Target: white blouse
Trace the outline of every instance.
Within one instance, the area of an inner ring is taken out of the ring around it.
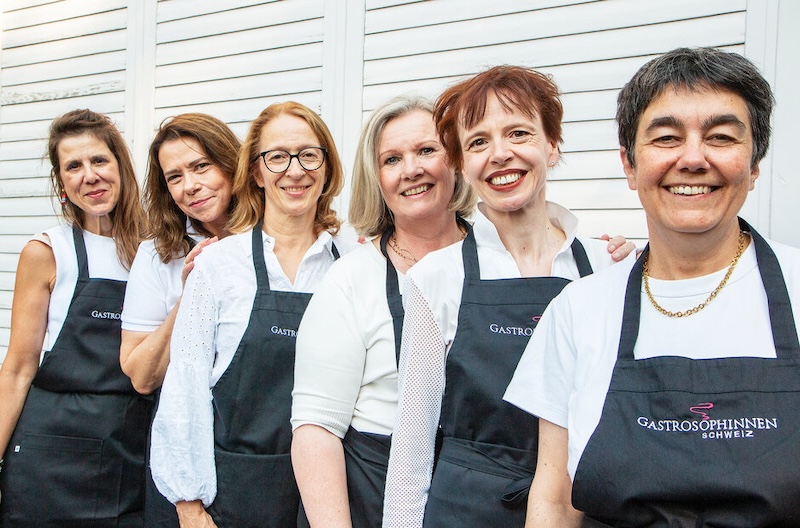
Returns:
[[[200,500],[208,507],[216,497],[216,472],[214,460],[212,389],[230,364],[247,327],[256,291],[256,278],[252,258],[252,230],[245,233],[230,236],[204,249],[195,261],[195,267],[187,280],[171,340],[171,356],[162,389],[161,398],[152,429],[151,450],[151,466],[154,482],[161,493],[172,502]],[[265,258],[271,290],[312,293],[334,261],[331,235],[324,231],[308,250],[299,267],[293,284],[283,271],[274,253],[274,239],[262,233]],[[355,243],[336,238],[336,247],[342,255],[354,247]]]

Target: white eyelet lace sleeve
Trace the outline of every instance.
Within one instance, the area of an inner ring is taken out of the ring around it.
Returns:
[[[383,527],[421,527],[430,484],[434,457],[436,432],[438,427],[445,382],[446,347],[439,327],[427,302],[411,278],[407,278],[404,296],[405,312],[398,384],[399,396],[397,422],[394,429],[385,491]]]
[[[162,388],[160,402],[152,428],[151,451],[151,466],[154,482],[161,493],[172,502],[201,499],[206,507],[212,503],[216,494],[216,470],[214,460],[213,412],[210,382],[214,360],[218,308],[214,298],[214,281],[206,269],[199,265],[189,276],[176,320],[171,340],[170,361]]]

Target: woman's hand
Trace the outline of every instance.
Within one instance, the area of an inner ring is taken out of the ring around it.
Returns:
[[[200,499],[193,501],[179,501],[176,505],[176,510],[178,515],[179,523],[181,528],[218,528],[211,516],[207,513]]]
[[[607,234],[603,234],[598,238],[601,240],[609,241],[608,250],[615,262],[619,262],[623,260],[633,251],[637,249],[635,244],[626,240],[624,236],[618,235],[612,238]]]
[[[184,260],[184,265],[181,276],[182,284],[184,286],[188,276],[194,267],[194,259],[201,253],[203,248],[219,240],[217,236],[199,242],[186,256]]]

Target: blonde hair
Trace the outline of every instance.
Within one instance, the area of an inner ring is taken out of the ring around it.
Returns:
[[[234,177],[233,193],[238,199],[230,220],[230,230],[234,232],[242,232],[250,229],[263,219],[265,211],[265,201],[264,190],[257,185],[259,154],[259,141],[262,130],[271,121],[281,115],[291,115],[304,120],[309,126],[320,142],[320,146],[326,149],[326,180],[317,203],[314,225],[314,232],[318,234],[324,230],[336,235],[340,227],[341,223],[331,205],[333,200],[342,190],[344,177],[341,161],[330,131],[320,117],[311,109],[297,102],[291,101],[273,104],[264,109],[252,123],[240,151],[236,173]]]
[[[418,110],[430,113],[433,121],[433,105],[429,99],[415,95],[401,95],[390,100],[374,110],[362,131],[354,164],[352,191],[349,209],[349,222],[361,236],[377,236],[394,227],[393,214],[386,204],[380,185],[378,153],[378,144],[382,133],[387,123],[408,113]],[[448,210],[462,217],[469,216],[473,211],[477,198],[470,187],[458,173],[455,179],[454,192],[448,204]]]

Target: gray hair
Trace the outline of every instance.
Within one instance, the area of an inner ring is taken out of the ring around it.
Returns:
[[[349,213],[349,222],[361,236],[378,236],[394,226],[393,216],[384,199],[380,185],[378,154],[378,144],[382,133],[387,123],[394,119],[416,110],[420,110],[430,113],[433,121],[433,103],[426,98],[416,95],[402,95],[394,98],[375,109],[362,130],[355,159]],[[449,210],[460,216],[467,216],[472,213],[476,199],[471,187],[457,174],[453,196],[448,205]]]
[[[618,126],[619,143],[626,151],[627,158],[631,166],[635,166],[634,151],[636,134],[641,117],[649,105],[668,88],[688,89],[694,91],[708,88],[727,90],[740,96],[745,102],[749,112],[754,146],[750,168],[754,168],[768,151],[771,132],[770,118],[775,99],[769,85],[752,62],[740,55],[711,48],[677,48],[646,63],[622,89],[618,96],[616,118]]]

